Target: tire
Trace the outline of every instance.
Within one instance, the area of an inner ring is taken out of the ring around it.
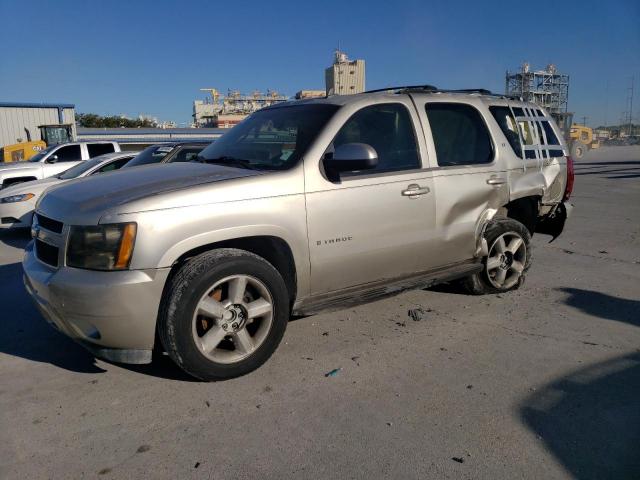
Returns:
[[[572,143],[571,150],[571,157],[575,160],[583,158],[586,153],[588,149],[587,145],[582,142],[578,140],[577,140]]]
[[[163,297],[159,318],[158,329],[162,343],[172,360],[188,374],[205,381],[223,380],[244,375],[256,369],[268,360],[279,344],[284,334],[289,318],[289,296],[283,278],[273,266],[262,258],[247,251],[226,248],[206,252],[188,260],[171,279]]]
[[[528,229],[521,223],[510,218],[500,218],[491,221],[487,227],[484,234],[489,250],[489,255],[483,259],[483,270],[471,276],[464,278],[460,283],[467,292],[477,295],[499,293],[515,290],[522,286],[531,263],[531,236]],[[516,248],[512,241],[518,238],[523,242]],[[499,239],[503,239],[506,250],[500,247]],[[501,285],[499,281],[503,271],[505,274]],[[510,250],[510,245],[514,245]]]

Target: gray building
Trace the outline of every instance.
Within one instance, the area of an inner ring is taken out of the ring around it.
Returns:
[[[32,141],[42,140],[38,126],[45,125],[64,124],[71,125],[73,139],[76,135],[75,126],[75,105],[58,103],[51,104],[45,103],[0,102],[0,147],[28,140],[29,134]]]
[[[365,91],[365,60],[356,60],[350,61],[345,53],[339,50],[336,50],[333,64],[325,70],[325,76],[326,94],[346,95],[351,94],[361,93]]]

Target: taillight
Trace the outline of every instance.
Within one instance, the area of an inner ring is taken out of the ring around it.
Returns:
[[[574,163],[571,157],[567,155],[566,159],[567,171],[567,178],[565,190],[563,198],[563,201],[568,201],[573,191],[575,173],[574,172]]]

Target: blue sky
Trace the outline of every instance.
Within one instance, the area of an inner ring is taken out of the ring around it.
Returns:
[[[433,84],[443,88],[483,87],[503,93],[505,69],[516,69],[525,60],[538,69],[552,62],[571,76],[569,108],[579,117],[588,116],[588,124],[617,123],[625,109],[630,77],[635,74],[636,105],[640,107],[640,0],[527,2],[472,1],[315,1],[217,2],[213,1],[131,0],[126,1],[0,0],[0,101],[75,102],[77,111],[104,114],[146,114],[183,123],[191,119],[192,101],[205,95],[199,88],[214,87],[225,93],[229,87],[246,92],[271,88],[292,96],[299,89],[324,88],[324,68],[331,63],[333,50],[339,43],[351,58],[364,58],[367,63],[367,89],[400,84]],[[640,108],[633,108],[636,119]]]

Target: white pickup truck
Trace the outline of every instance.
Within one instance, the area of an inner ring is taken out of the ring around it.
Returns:
[[[16,183],[46,178],[60,173],[83,161],[103,154],[121,151],[118,142],[70,142],[49,147],[41,151],[27,161],[10,163],[0,163],[0,189]]]

